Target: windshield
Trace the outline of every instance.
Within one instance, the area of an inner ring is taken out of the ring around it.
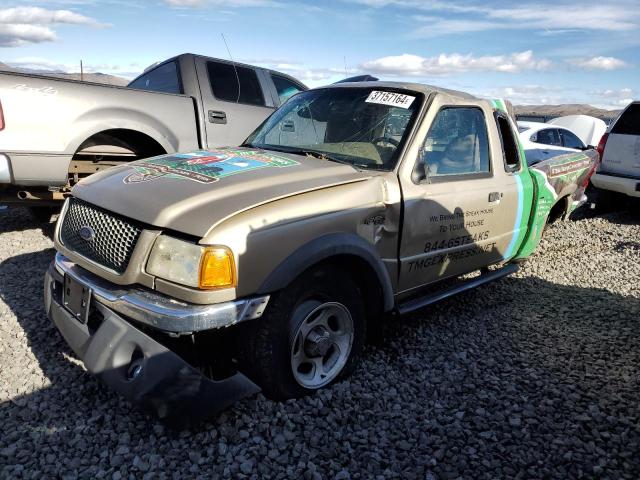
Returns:
[[[244,145],[264,149],[304,154],[350,164],[357,168],[384,170],[393,169],[420,106],[420,95],[405,91],[380,90],[373,88],[328,88],[302,92],[291,98],[249,137]]]

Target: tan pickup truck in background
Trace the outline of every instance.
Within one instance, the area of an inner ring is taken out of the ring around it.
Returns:
[[[501,101],[485,101],[463,93],[418,84],[367,82],[338,84],[296,94],[253,133],[241,147],[200,150],[145,159],[104,171],[79,182],[64,206],[55,233],[56,258],[45,277],[45,311],[89,370],[134,402],[163,417],[208,415],[261,388],[270,398],[283,399],[308,394],[349,374],[357,363],[368,330],[383,313],[403,314],[512,273],[537,245],[547,221],[566,216],[581,202],[597,156],[594,150],[558,156],[528,168],[514,124]]]

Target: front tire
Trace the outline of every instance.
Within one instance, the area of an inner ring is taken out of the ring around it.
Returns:
[[[366,335],[365,311],[360,290],[354,281],[338,268],[327,266],[305,273],[285,289],[272,297],[264,316],[248,326],[247,335],[241,338],[242,361],[248,374],[262,389],[265,395],[275,400],[281,400],[308,395],[347,376],[354,368],[360,355]]]

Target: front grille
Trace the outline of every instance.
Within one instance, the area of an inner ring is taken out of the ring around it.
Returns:
[[[137,241],[142,231],[141,227],[126,218],[107,211],[71,196],[61,227],[60,239],[63,245],[69,249],[106,268],[121,274],[126,270]],[[83,231],[85,238],[81,237],[81,229]]]

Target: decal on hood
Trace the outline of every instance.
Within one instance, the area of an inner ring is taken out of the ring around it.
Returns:
[[[146,182],[159,178],[175,178],[186,179],[205,184],[213,183],[225,177],[258,169],[270,167],[286,167],[300,165],[297,161],[273,154],[255,150],[231,149],[224,148],[210,151],[199,151],[147,159],[133,163],[129,166],[136,171],[128,175],[122,180],[126,184],[130,184]]]

